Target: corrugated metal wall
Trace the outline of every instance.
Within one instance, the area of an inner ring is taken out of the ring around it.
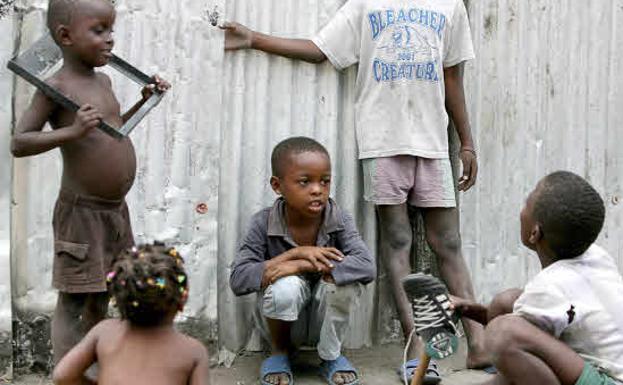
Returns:
[[[481,168],[480,179],[475,191],[467,194],[462,207],[462,223],[464,243],[479,295],[484,299],[503,287],[519,285],[538,270],[536,259],[520,244],[518,216],[523,201],[538,179],[545,174],[558,169],[569,169],[586,177],[601,193],[607,208],[606,226],[599,240],[617,260],[619,267],[623,268],[621,187],[623,180],[623,118],[616,112],[623,102],[623,78],[618,70],[622,65],[623,37],[620,28],[623,17],[623,0],[602,0],[583,2],[568,0],[472,0],[470,8],[477,58],[468,68],[467,88],[473,126],[477,132]]]
[[[234,298],[227,286],[229,262],[233,259],[238,239],[252,213],[275,199],[268,185],[270,150],[275,143],[290,135],[310,135],[324,143],[331,152],[335,174],[334,195],[341,205],[353,212],[364,237],[374,249],[376,235],[374,209],[361,200],[360,173],[354,138],[353,99],[355,68],[339,74],[327,64],[316,66],[251,52],[221,55],[221,33],[202,19],[202,10],[216,6],[228,16],[259,30],[285,36],[309,37],[332,16],[345,0],[237,0],[204,2],[193,0],[183,2],[118,0],[117,52],[148,72],[161,72],[174,83],[173,91],[133,135],[139,157],[139,177],[129,199],[138,238],[163,238],[177,243],[191,264],[192,297],[187,317],[219,322],[220,341],[230,352],[246,345],[258,346],[248,325],[253,298]],[[623,119],[616,109],[623,104],[623,77],[618,71],[622,64],[623,34],[617,30],[623,19],[623,0],[482,0],[469,3],[477,59],[466,66],[466,87],[470,114],[480,159],[479,184],[461,198],[464,249],[480,300],[487,300],[499,289],[522,284],[539,269],[535,258],[520,245],[518,215],[524,199],[540,177],[556,169],[571,169],[590,179],[607,202],[607,224],[600,240],[623,267],[621,188],[623,180]],[[14,301],[18,306],[51,309],[54,301],[48,284],[51,261],[50,217],[60,172],[57,152],[15,163],[13,227]],[[370,287],[358,313],[354,316],[348,346],[356,347],[389,337],[394,328],[381,321],[388,311],[379,311],[375,304],[388,302],[384,274]],[[37,0],[25,19],[23,40],[31,40],[40,30],[44,0]],[[121,79],[114,78],[122,100],[128,103],[137,90],[124,87]],[[18,110],[24,107],[29,86],[16,90]],[[210,209],[207,215],[196,214],[194,207],[206,201]],[[11,26],[0,25],[8,37]]]
[[[11,101],[12,77],[4,71],[0,71],[0,144],[0,187],[0,224],[0,378],[11,357],[11,304],[9,250],[10,232],[10,221],[9,217],[11,174],[9,148],[5,144],[9,141],[12,116],[11,109]],[[0,65],[11,57],[13,45],[12,40],[8,39],[0,45]],[[9,17],[0,19],[0,31],[10,30],[14,21]]]

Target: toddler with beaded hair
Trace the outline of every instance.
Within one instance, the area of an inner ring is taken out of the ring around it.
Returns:
[[[125,383],[158,385],[185,384],[209,384],[209,361],[206,348],[198,341],[175,330],[173,324],[176,314],[184,308],[188,295],[188,279],[184,269],[183,259],[176,250],[158,242],[128,249],[119,255],[107,277],[108,290],[121,315],[121,319],[108,319],[97,324],[57,365],[53,373],[54,384],[82,384],[84,372],[97,361],[99,368],[97,383],[101,385]]]

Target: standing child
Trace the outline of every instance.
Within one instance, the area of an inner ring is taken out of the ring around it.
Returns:
[[[94,69],[108,64],[113,46],[112,30],[115,19],[115,11],[109,0],[49,0],[47,27],[63,54],[63,66],[47,82],[80,104],[81,108],[75,113],[56,104],[41,92],[37,91],[15,130],[11,145],[12,153],[17,157],[36,155],[59,147],[63,157],[63,173],[60,192],[53,214],[54,241],[53,286],[60,291],[52,323],[52,342],[55,363],[84,336],[89,329],[105,317],[108,303],[104,273],[111,268],[113,258],[122,250],[134,244],[133,236],[125,197],[135,180],[136,160],[133,146],[129,138],[120,140],[109,136],[96,128],[102,120],[115,127],[119,127],[132,116],[156,89],[162,92],[169,88],[169,84],[155,76],[156,85],[147,86],[142,92],[143,98],[125,114],[121,114],[119,104],[113,92],[109,77]],[[50,123],[52,131],[42,131],[46,122]]]
[[[322,145],[310,138],[296,137],[284,140],[274,148],[271,159],[272,167],[271,187],[280,196],[271,207],[265,208],[254,215],[232,267],[230,285],[236,296],[255,292],[259,293],[256,320],[266,339],[271,341],[272,355],[262,363],[260,379],[262,385],[292,385],[294,381],[289,359],[295,348],[303,343],[316,346],[321,360],[320,373],[330,385],[355,385],[360,383],[357,372],[346,358],[340,354],[351,311],[357,306],[363,285],[373,280],[376,273],[375,261],[359,234],[351,216],[341,210],[329,196],[331,177],[331,165],[328,153]]]
[[[225,24],[225,49],[250,48],[319,64],[327,59],[340,71],[358,62],[355,111],[357,141],[364,172],[365,198],[377,206],[380,234],[380,255],[387,268],[404,335],[409,335],[413,327],[412,311],[401,284],[401,279],[411,271],[409,259],[413,233],[408,214],[408,204],[422,209],[428,242],[438,258],[440,272],[451,293],[466,298],[474,298],[471,281],[461,250],[458,214],[448,150],[447,129],[450,115],[454,121],[461,143],[460,155],[464,171],[458,185],[459,190],[466,191],[475,184],[477,172],[476,154],[466,110],[463,86],[462,63],[474,57],[466,9],[462,0],[349,0],[312,40],[279,38],[252,31],[237,23]],[[482,327],[471,321],[464,320],[469,345],[467,365],[470,369],[488,366],[488,358],[482,346]],[[423,345],[416,338],[410,350],[407,366],[410,378]],[[434,361],[428,373],[428,381],[440,381]]]
[[[580,177],[570,172],[559,171],[544,177],[528,197],[520,216],[521,226],[521,239],[524,245],[537,253],[543,270],[530,281],[523,290],[512,289],[497,296],[489,307],[485,307],[464,299],[453,298],[453,307],[465,315],[488,324],[485,330],[487,347],[491,352],[500,375],[488,384],[539,385],[610,385],[623,384],[623,280],[613,259],[605,250],[594,244],[604,224],[605,209],[603,200],[590,184]]]
[[[121,319],[105,320],[93,327],[86,337],[61,360],[55,369],[53,377],[56,385],[78,385],[86,369],[96,361],[99,366],[97,384],[201,385],[209,383],[209,363],[207,351],[200,342],[174,330],[173,321],[177,313],[183,309],[188,296],[188,279],[183,266],[183,260],[176,250],[156,243],[126,250],[118,258],[107,278],[109,292],[121,314]]]

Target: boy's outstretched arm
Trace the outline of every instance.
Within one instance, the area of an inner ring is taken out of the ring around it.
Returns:
[[[451,303],[451,307],[462,317],[468,318],[485,325],[492,321],[495,318],[507,314],[513,313],[513,308],[516,301],[522,295],[523,290],[514,288],[508,289],[496,295],[488,306],[482,305],[470,300],[450,295]]]
[[[463,173],[459,181],[459,191],[466,191],[472,187],[476,181],[478,169],[475,148],[473,141],[466,107],[463,83],[463,62],[453,66],[444,68],[444,76],[446,96],[446,108],[455,125],[461,143],[461,147],[459,156],[463,164]]]
[[[100,323],[93,328],[83,339],[66,354],[56,366],[53,373],[53,383],[56,385],[79,385],[83,383],[83,377],[86,370],[97,360],[96,351],[96,347],[99,333],[102,323]]]
[[[327,59],[325,55],[311,40],[305,39],[299,39],[281,38],[260,33],[252,30],[243,25],[233,22],[226,22],[221,28],[225,30],[225,50],[254,49],[277,55],[283,56],[288,58],[301,60],[312,63],[321,63]]]
[[[473,301],[450,295],[451,303],[451,308],[461,317],[465,317],[475,321],[483,325],[487,324],[489,320],[488,312],[488,308]]]
[[[49,131],[43,132],[42,130],[45,124],[53,112],[55,107],[54,103],[41,92],[37,90],[34,95],[30,105],[20,120],[16,128],[11,141],[11,152],[16,157],[24,157],[43,153],[60,146],[68,142],[82,137],[92,129],[98,126],[102,118],[102,116],[98,110],[89,105],[84,105],[77,111],[74,123],[69,126]]]

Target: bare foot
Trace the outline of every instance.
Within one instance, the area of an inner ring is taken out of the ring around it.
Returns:
[[[289,378],[287,374],[285,373],[276,373],[272,374],[269,374],[264,377],[264,381],[270,384],[277,385],[289,385]]]
[[[482,369],[491,366],[492,364],[490,355],[487,353],[483,347],[478,347],[470,346],[468,350],[466,365],[468,369]]]
[[[337,385],[347,385],[352,383],[356,381],[357,379],[357,375],[353,372],[348,371],[346,372],[336,372],[333,376],[333,382]]]

